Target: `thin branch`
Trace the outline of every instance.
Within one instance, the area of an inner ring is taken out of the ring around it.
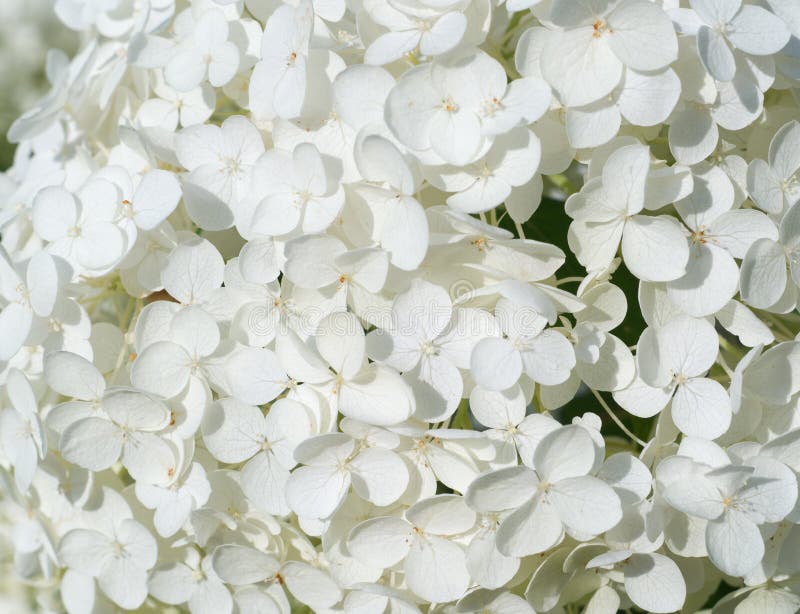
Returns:
[[[593,389],[590,389],[592,393],[609,416],[626,435],[627,435],[635,442],[643,448],[648,444],[632,433],[614,413],[599,393]]]

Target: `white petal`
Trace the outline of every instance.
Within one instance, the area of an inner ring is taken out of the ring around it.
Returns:
[[[690,0],[689,4],[701,19],[707,23],[725,23],[731,20],[740,8],[741,4],[741,0]]]
[[[396,501],[405,491],[408,484],[408,473],[405,464],[398,455],[391,451],[378,448],[371,448],[361,452],[350,464],[352,474],[351,478],[355,492],[364,499],[378,506],[385,506]]]
[[[433,117],[430,123],[431,144],[435,152],[449,164],[463,165],[472,161],[478,152],[481,141],[480,121],[476,114],[469,109],[462,109],[451,112],[442,108]]]
[[[516,508],[532,497],[535,493],[539,481],[534,471],[522,466],[514,466],[483,474],[473,481],[465,494],[465,500],[469,506],[479,512],[494,511],[499,511]]]
[[[159,566],[153,573],[148,582],[148,589],[151,595],[160,601],[173,605],[179,605],[187,601],[195,590],[196,583],[194,579],[192,570],[186,565],[182,563],[172,563],[163,567]]]
[[[488,390],[506,390],[517,382],[522,372],[522,359],[519,353],[508,340],[490,337],[479,341],[473,350],[470,363],[470,370],[477,383]]]
[[[239,347],[226,358],[224,365],[225,376],[232,395],[248,404],[261,405],[273,400],[284,390],[287,384],[288,378],[275,353],[265,348]]]
[[[415,394],[426,394],[425,400],[417,398],[417,416],[428,422],[435,422],[444,420],[455,412],[462,398],[463,390],[463,378],[458,368],[446,358],[440,355],[431,355],[423,358],[420,364],[418,385],[415,390]]]
[[[181,195],[180,186],[174,174],[161,170],[156,169],[146,173],[137,187],[133,202],[134,220],[137,226],[145,230],[150,230],[154,228],[170,215],[177,205]]]
[[[534,456],[534,465],[541,478],[548,482],[557,482],[563,479],[586,475],[594,465],[596,452],[592,439],[585,428],[575,425],[567,425],[545,436],[537,447]]]
[[[638,126],[652,126],[664,122],[673,110],[679,98],[681,86],[679,78],[672,69],[667,69],[655,74],[644,74],[628,69],[625,73],[622,90],[619,97],[618,102],[620,112],[628,122]]]
[[[383,426],[397,424],[408,418],[415,410],[415,402],[412,390],[395,371],[383,366],[372,363],[360,372],[357,378],[349,381],[339,389],[339,409],[343,415],[374,425]]]
[[[334,106],[338,114],[348,124],[356,129],[369,123],[382,121],[384,116],[384,107],[386,99],[395,82],[390,73],[384,69],[365,65],[354,64],[350,66],[336,76],[333,85],[333,94]]]
[[[718,81],[731,81],[736,71],[736,65],[734,56],[723,34],[712,28],[704,25],[700,27],[697,34],[698,52],[701,60],[709,73]]]
[[[467,551],[467,558],[466,562],[468,570],[474,581],[483,587],[492,589],[501,587],[514,577],[520,566],[520,561],[515,557],[507,557],[498,551],[495,542],[495,530],[486,530],[477,534],[471,539]]]
[[[598,472],[597,476],[612,487],[618,495],[623,503],[628,504],[634,503],[644,500],[651,491],[652,477],[646,465],[640,460],[628,453],[617,453],[607,458]]]
[[[711,439],[715,439],[727,431],[730,425],[732,415],[731,410],[730,400],[724,388],[718,382],[705,378],[693,378],[678,387],[675,394],[672,405],[672,417],[676,426],[686,435]]]
[[[800,357],[800,346],[795,342],[779,343],[754,360],[744,373],[744,387],[752,394],[767,404],[779,406],[788,403],[790,399],[800,388],[800,372],[798,372],[798,357]]]
[[[770,165],[781,180],[790,177],[800,166],[800,124],[796,121],[791,121],[781,127],[775,134],[770,144],[768,159]]]
[[[792,511],[797,500],[797,481],[792,470],[781,462],[771,458],[757,457],[752,462],[755,470],[744,486],[737,494],[737,501],[741,502],[739,509],[757,522],[779,522]]]
[[[105,380],[95,366],[83,357],[69,352],[55,352],[47,356],[44,367],[47,384],[55,391],[67,396],[83,400],[95,400],[101,397],[105,389]]]
[[[717,144],[719,133],[717,126],[710,114],[706,110],[690,107],[675,114],[671,121],[669,132],[669,142],[670,150],[678,162],[689,165],[702,161],[712,153]]]
[[[365,336],[361,325],[355,315],[346,312],[344,313],[333,313],[321,320],[314,337],[316,347],[322,358],[326,360],[333,370],[345,379],[351,379],[360,371],[365,360]]]
[[[476,520],[476,515],[465,503],[463,497],[453,494],[441,494],[419,501],[406,511],[406,517],[409,522],[431,534],[452,535],[464,533],[473,528]]]
[[[750,196],[757,206],[768,213],[779,213],[784,205],[784,196],[781,188],[782,180],[770,166],[767,162],[761,159],[755,159],[749,163],[747,175],[747,190]]]
[[[213,353],[219,345],[220,339],[220,333],[218,325],[212,316],[202,308],[195,306],[189,306],[182,309],[174,316],[170,325],[170,339],[187,350],[188,354],[196,357],[207,356]]]
[[[108,468],[118,460],[122,452],[124,434],[122,430],[110,421],[99,418],[87,418],[76,422],[65,430],[61,437],[60,444],[61,453],[66,460],[92,471],[100,471]]]
[[[208,407],[202,423],[203,440],[209,452],[218,460],[225,463],[238,463],[248,459],[261,450],[261,445],[264,439],[265,422],[263,414],[257,407],[247,405],[233,398],[219,400]]]
[[[491,391],[476,386],[470,395],[470,410],[478,421],[486,427],[500,429],[506,428],[510,425],[516,426],[524,419],[527,404],[521,387],[515,386],[503,392]]]
[[[331,607],[342,599],[342,591],[326,572],[307,563],[298,561],[289,561],[282,567],[281,572],[287,587],[294,597],[316,610],[321,610]]]
[[[622,239],[622,253],[626,265],[636,277],[643,281],[668,281],[679,277],[684,274],[689,257],[688,243],[680,225],[675,219],[669,216],[648,217],[639,215],[631,219],[625,226]]]
[[[425,539],[414,539],[404,567],[406,581],[412,592],[426,600],[433,602],[445,602],[460,598],[466,592],[470,579],[466,566],[466,559],[464,551],[459,545],[442,538],[428,535]]]
[[[230,182],[226,180],[221,180],[219,170],[214,166],[210,165],[198,168],[182,181],[183,196],[187,212],[192,221],[201,229],[211,231],[224,230],[234,225],[234,215],[230,206],[226,201],[226,197],[222,192],[226,189],[230,190]]]
[[[201,301],[222,284],[224,273],[224,262],[219,252],[209,241],[202,239],[190,244],[181,244],[170,254],[168,266],[162,271],[162,282],[167,292],[181,303],[190,304]]]
[[[323,519],[328,517],[336,510],[348,491],[351,481],[349,472],[340,471],[336,467],[318,466],[304,466],[295,470],[287,483],[286,492],[287,501],[291,509],[300,516]]]
[[[18,303],[12,303],[5,306],[0,314],[0,359],[6,361],[12,358],[20,349],[26,341],[30,332],[33,315],[31,309]]]
[[[636,363],[628,347],[616,336],[609,334],[600,349],[600,356],[596,363],[592,364],[581,362],[576,362],[576,369],[577,373],[586,385],[597,390],[612,391],[623,389],[633,381],[636,374]]]
[[[657,613],[668,613],[682,609],[686,596],[686,584],[679,568],[673,560],[661,554],[652,554],[635,554],[629,559],[624,572],[624,583],[627,594],[636,605],[646,611]]]
[[[541,59],[541,65],[544,77],[558,93],[562,103],[568,107],[585,105],[597,100],[611,92],[621,79],[623,66],[603,37],[595,37],[592,26],[587,26],[552,34],[545,47]]]
[[[430,64],[424,64],[406,72],[398,83],[392,90],[387,98],[385,114],[387,123],[395,136],[406,146],[418,150],[424,150],[430,148],[429,129],[431,120],[438,111],[434,105],[420,104],[420,101],[435,101],[441,97],[439,92],[432,86]]]
[[[459,12],[446,13],[436,20],[432,27],[427,31],[422,34],[420,41],[420,53],[427,56],[439,55],[451,50],[457,46],[464,35],[467,25],[467,19],[463,13]]]
[[[221,87],[230,81],[234,76],[239,66],[239,52],[237,47],[231,42],[227,42],[215,48],[212,57],[212,61],[208,63],[208,80],[211,85],[217,87]]]
[[[678,55],[677,39],[670,19],[664,11],[650,2],[629,2],[619,6],[608,15],[607,23],[612,31],[608,37],[608,45],[619,59],[628,67],[637,70],[648,71],[657,70],[665,67],[677,59]]]
[[[233,599],[227,587],[220,580],[208,578],[204,581],[199,583],[196,589],[188,602],[189,611],[195,614],[228,614],[233,611]],[[242,614],[245,614],[244,609],[241,609]]]
[[[266,284],[276,280],[280,274],[280,262],[275,241],[270,237],[253,239],[244,245],[239,255],[239,266],[244,278],[249,281]]]
[[[198,86],[203,80],[206,70],[206,66],[198,56],[192,50],[188,48],[179,52],[172,56],[165,68],[165,78],[169,84],[177,90],[183,92],[187,92]]]
[[[347,548],[353,556],[379,568],[385,569],[394,565],[405,557],[409,551],[412,532],[412,526],[406,521],[400,518],[392,517],[377,517],[358,524],[350,533],[347,542]]]
[[[165,537],[169,537],[178,532],[188,519],[193,509],[193,503],[191,497],[187,495],[175,497],[168,502],[162,502],[155,511],[153,519],[153,525],[160,536]],[[141,481],[136,484],[142,484]]]
[[[335,257],[346,252],[346,248],[336,237],[324,236],[304,236],[293,240],[286,245],[285,252],[287,261],[284,267],[285,274],[295,284],[304,288],[320,288],[335,282],[341,274],[335,264]]]
[[[442,333],[449,323],[452,315],[452,304],[449,296],[443,287],[422,280],[414,280],[408,290],[396,296],[392,307],[393,315],[392,325],[396,328],[397,334],[425,341],[432,341]]]
[[[644,418],[649,418],[660,412],[669,402],[673,392],[672,387],[659,388],[649,386],[637,376],[628,387],[613,393],[614,400],[630,414]]]
[[[650,166],[649,148],[639,145],[632,145],[617,149],[608,158],[603,166],[602,175],[603,192],[606,198],[614,201],[607,204],[614,209],[613,213],[604,211],[603,215],[616,218],[617,209],[622,209],[621,213],[634,214],[642,210],[644,203],[647,177]]]
[[[597,478],[590,476],[563,479],[553,485],[548,495],[553,506],[557,509],[559,517],[569,531],[582,535],[597,535],[615,526],[622,519],[622,508],[619,498],[612,488]]]
[[[599,588],[592,596],[586,606],[585,614],[612,614],[618,611],[621,602],[618,592],[607,585]]]
[[[756,525],[742,513],[732,509],[728,509],[721,519],[709,522],[706,531],[706,545],[710,559],[715,566],[725,573],[734,576],[743,576],[752,570],[759,562],[763,556],[765,551],[763,539]]]
[[[215,573],[224,581],[234,586],[239,586],[259,582],[274,576],[279,571],[279,564],[272,556],[249,547],[237,545],[222,545],[215,549],[212,556],[212,562]]]
[[[689,515],[711,520],[719,518],[725,509],[719,490],[709,479],[701,475],[690,475],[682,479],[678,479],[669,484],[664,493],[666,501],[674,508]]]
[[[785,290],[788,278],[785,253],[782,246],[775,241],[766,238],[755,241],[751,246],[742,262],[741,273],[741,295],[743,300],[750,305],[757,308],[768,308],[779,301]]]
[[[497,548],[503,554],[507,556],[521,557],[546,551],[561,541],[564,535],[563,526],[558,515],[553,507],[540,499],[535,499],[524,504],[502,521],[496,535]]]
[[[728,251],[734,258],[743,259],[751,245],[757,240],[763,238],[778,240],[774,223],[764,214],[753,209],[737,209],[723,213],[713,221],[713,234],[716,243]]]
[[[102,270],[115,263],[123,256],[126,243],[126,237],[120,228],[110,223],[100,222],[87,225],[81,228],[81,235],[74,241],[76,257],[79,263],[88,269]]]
[[[583,107],[571,107],[567,109],[566,116],[567,135],[571,146],[578,148],[586,148],[595,147],[607,143],[618,133],[622,119],[618,108],[613,102],[606,99],[602,99]]]
[[[27,284],[30,294],[30,301],[32,309],[40,316],[47,317],[52,313],[58,295],[59,285],[59,272],[55,259],[46,252],[39,252],[29,259],[26,275]]]
[[[96,595],[94,578],[91,576],[72,569],[67,569],[62,577],[60,591],[62,600],[66,609],[69,614],[82,614],[92,612],[94,608]]]
[[[760,6],[744,5],[728,24],[725,34],[730,42],[738,49],[746,53],[756,55],[770,55],[778,52],[786,45],[791,35],[784,21]],[[769,32],[769,36],[764,35]]]
[[[32,216],[35,231],[43,239],[47,241],[55,241],[66,236],[70,228],[75,226],[78,218],[77,205],[73,196],[63,188],[54,186],[44,188],[36,194]]]
[[[722,309],[715,314],[717,319],[722,326],[731,333],[737,336],[740,342],[747,347],[754,347],[760,344],[768,345],[776,339],[768,326],[749,309],[738,301],[732,300]]]
[[[99,531],[87,529],[73,529],[65,534],[59,545],[59,557],[65,566],[91,576],[96,576],[107,562],[114,551],[110,539]]]
[[[395,32],[390,31],[383,34],[370,44],[364,56],[364,63],[378,66],[390,63],[401,58],[406,54],[412,51],[418,45],[420,38],[420,32],[416,30],[409,30],[405,31]]]
[[[178,461],[176,449],[166,439],[151,433],[129,433],[124,444],[121,461],[130,475],[135,480],[151,484],[168,484],[177,470]]]
[[[130,559],[133,564],[143,569],[149,569],[155,565],[158,553],[156,540],[147,528],[138,522],[132,519],[125,519],[118,523],[116,530],[116,539],[123,546],[126,557]]]
[[[657,346],[659,366],[662,371],[671,371],[672,375],[682,375],[686,377],[696,377],[704,374],[714,363],[717,356],[719,344],[718,336],[712,324],[705,320],[680,316],[672,319],[657,332]]]
[[[170,419],[170,412],[163,403],[147,395],[137,391],[124,389],[111,391],[103,398],[103,408],[111,419],[119,425],[131,429],[150,431],[157,431],[167,427]]]
[[[576,362],[574,349],[568,340],[559,332],[552,330],[546,330],[530,341],[521,353],[523,365],[526,374],[536,382],[545,385],[555,385],[561,383],[567,379]]]
[[[172,398],[179,394],[187,385],[191,372],[191,360],[185,349],[175,343],[167,341],[159,341],[148,346],[136,359],[131,370],[131,380],[134,385],[142,389],[159,395],[165,398]]]
[[[287,398],[282,398],[272,403],[264,421],[265,433],[268,441],[272,443],[270,450],[281,464],[288,468],[295,466],[294,450],[298,444],[308,439],[314,428],[313,420],[308,407],[299,401]]]
[[[314,465],[339,465],[345,463],[353,453],[356,443],[352,437],[344,433],[326,433],[321,435],[310,437],[299,444],[295,450],[295,460],[300,463]]]
[[[420,264],[424,258],[428,248],[429,234],[427,219],[423,208],[414,198],[408,197],[394,198],[388,203],[389,209],[380,232],[380,242],[383,248],[390,252],[392,264],[403,270],[415,270]]]
[[[739,280],[739,270],[732,256],[725,250],[712,244],[698,244],[691,247],[685,275],[667,283],[668,296],[674,304],[688,314],[698,317],[710,315],[722,309],[737,292]]]
[[[147,574],[145,570],[139,567],[124,557],[113,557],[97,577],[99,587],[112,602],[125,609],[136,609],[143,603],[147,596]]]

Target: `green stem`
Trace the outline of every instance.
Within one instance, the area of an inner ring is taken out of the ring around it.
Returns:
[[[591,391],[601,406],[609,416],[626,435],[643,448],[646,446],[646,443],[633,434],[614,413],[599,393],[592,388]]]

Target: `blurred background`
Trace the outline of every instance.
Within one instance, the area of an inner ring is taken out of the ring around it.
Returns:
[[[7,141],[6,134],[11,123],[49,89],[44,70],[46,54],[49,48],[60,48],[70,56],[74,55],[79,42],[77,34],[67,28],[56,17],[53,11],[53,0],[0,0],[0,171],[4,171],[10,166],[13,159],[14,146]]]

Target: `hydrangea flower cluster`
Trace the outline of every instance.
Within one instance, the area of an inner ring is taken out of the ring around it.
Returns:
[[[18,144],[14,166],[0,177],[0,532],[6,556],[3,603],[68,614],[177,611],[204,614],[316,612],[358,614],[687,611],[790,614],[800,609],[800,315],[800,2],[781,0],[54,0],[55,14],[84,41],[75,58],[52,50],[46,68],[52,90],[12,125],[8,138]]]

